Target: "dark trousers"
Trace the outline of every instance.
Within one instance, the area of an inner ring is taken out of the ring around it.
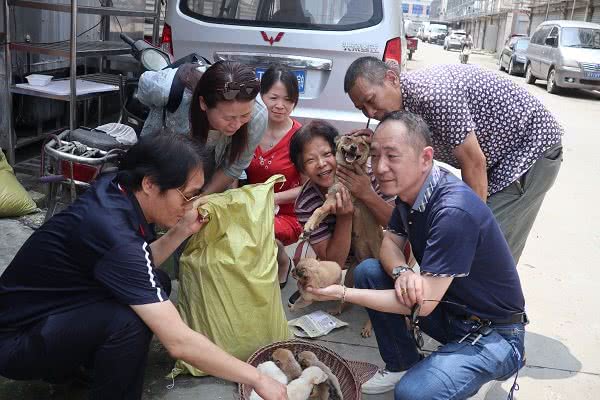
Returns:
[[[53,383],[68,382],[83,366],[92,370],[92,379],[89,399],[141,399],[146,360],[152,333],[144,323],[130,307],[113,301],[103,301],[94,303],[61,313],[50,315],[18,331],[0,333],[0,375],[17,380],[43,380]],[[167,294],[170,290],[170,281],[164,272],[156,270],[156,274]]]

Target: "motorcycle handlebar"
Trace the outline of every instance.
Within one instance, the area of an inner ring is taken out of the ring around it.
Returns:
[[[121,33],[120,36],[121,39],[128,44],[128,45],[133,46],[133,45],[135,41],[130,37],[126,34],[125,33]]]

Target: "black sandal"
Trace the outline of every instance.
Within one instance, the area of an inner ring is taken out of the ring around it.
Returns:
[[[287,284],[289,278],[290,272],[291,271],[293,267],[293,263],[291,257],[289,257],[288,271],[287,272],[285,281],[279,283],[280,289],[284,289]]]

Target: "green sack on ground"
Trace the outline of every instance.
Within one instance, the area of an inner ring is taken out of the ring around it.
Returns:
[[[284,181],[283,175],[276,175],[263,184],[250,185],[218,194],[210,195],[208,203],[200,207],[202,212],[208,215],[209,221],[200,232],[191,237],[180,260],[178,309],[183,319],[189,327],[203,334],[225,351],[244,361],[254,352],[262,346],[291,337],[283,307],[277,276],[277,249],[274,236],[274,185]],[[172,374],[188,373],[198,377],[206,374],[179,359]]]
[[[30,197],[28,193],[18,181],[14,174],[12,169],[2,151],[0,149],[0,217],[15,217],[24,215],[34,211],[38,208],[35,203]]]

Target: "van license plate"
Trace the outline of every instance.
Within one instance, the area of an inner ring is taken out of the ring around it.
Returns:
[[[302,70],[292,70],[292,71],[296,76],[298,83],[299,92],[300,94],[304,93],[305,87],[305,75],[306,71]],[[256,77],[260,80],[265,72],[267,68],[256,68]]]
[[[600,79],[600,72],[585,72],[585,77],[595,79]]]

